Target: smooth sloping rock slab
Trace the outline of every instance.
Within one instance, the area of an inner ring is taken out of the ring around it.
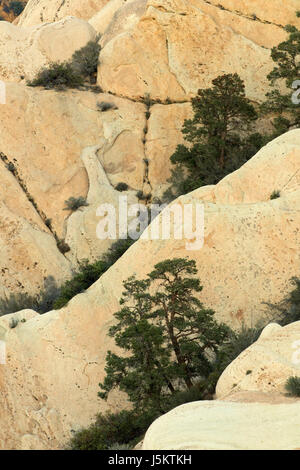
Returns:
[[[228,396],[229,393],[242,391],[285,392],[285,383],[290,376],[300,376],[300,321],[282,327],[273,323],[268,325],[263,331],[259,339],[242,353],[225,369],[218,382],[216,392],[218,398]]]
[[[300,402],[289,404],[241,403],[210,401],[203,401],[186,404],[176,408],[158,419],[151,425],[146,434],[143,445],[143,450],[273,450],[292,450],[300,447]]]

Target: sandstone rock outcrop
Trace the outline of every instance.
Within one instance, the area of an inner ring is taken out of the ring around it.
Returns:
[[[300,322],[296,322],[283,327],[275,324],[269,325],[264,329],[259,339],[252,345],[240,354],[225,370],[219,380],[217,385],[216,394],[218,398],[223,398],[234,392],[246,391],[272,393],[274,392],[285,393],[285,383],[290,376],[300,376]]]
[[[9,298],[11,293],[20,292],[34,294],[44,287],[44,280],[51,277],[59,284],[71,276],[71,265],[63,255],[58,251],[54,237],[46,226],[38,213],[28,199],[26,195],[4,162],[0,160],[0,170],[1,184],[4,189],[1,193],[0,202],[0,216],[1,220],[0,227],[1,263],[0,284],[0,299]]]
[[[84,164],[80,158],[83,148],[103,142],[106,146],[99,158],[111,183],[115,185],[119,182],[125,182],[135,190],[142,189],[144,168],[143,129],[145,125],[144,105],[134,103],[107,95],[88,92],[71,91],[58,93],[50,90],[34,89],[18,84],[9,83],[7,87],[7,104],[0,107],[0,117],[2,124],[0,131],[1,150],[16,167],[26,184],[28,191],[38,206],[52,222],[53,227],[60,236],[64,236],[64,222],[68,214],[64,209],[66,200],[70,197],[87,196],[89,182]],[[97,103],[102,101],[112,103],[118,108],[101,113],[97,107]],[[109,202],[100,198],[98,202]],[[14,139],[10,138],[13,133]]]
[[[139,20],[141,16],[145,13],[147,5],[147,0],[111,0],[97,13],[89,21],[96,31],[104,36],[101,41],[102,45],[106,43],[115,36],[122,33],[127,30],[132,28]]]
[[[274,323],[267,325],[256,342],[244,351],[225,369],[218,382],[216,392],[217,400],[196,402],[180,406],[155,421],[148,430],[143,442],[143,450],[175,449],[220,450],[288,450],[299,449],[299,411],[300,399],[286,396],[284,385],[287,379],[292,376],[300,377],[300,321],[282,327]]]
[[[25,9],[18,20],[18,24],[25,27],[37,25],[38,24],[58,21],[65,17],[70,15],[87,20],[90,18],[109,2],[109,0],[33,0],[29,0]]]
[[[253,21],[260,21],[268,23],[268,22],[285,26],[287,24],[299,24],[299,23],[295,14],[299,6],[297,0],[287,0],[282,9],[282,2],[279,0],[272,1],[272,7],[263,0],[254,0],[250,3],[246,2],[241,3],[239,0],[210,0],[206,3],[210,3],[217,6],[222,6],[238,15],[241,14],[253,19]]]
[[[126,183],[128,203],[138,202],[136,191],[160,197],[170,173],[169,157],[182,140],[181,125],[191,114],[190,98],[201,88],[209,86],[212,79],[223,73],[236,72],[245,80],[247,97],[260,102],[268,89],[267,74],[273,67],[269,49],[286,37],[284,23],[300,24],[295,14],[296,0],[286,0],[283,15],[280,0],[273,0],[271,9],[261,0],[247,4],[232,0],[65,0],[31,0],[15,25],[0,21],[0,79],[6,80],[6,105],[0,105],[0,177],[5,189],[0,196],[0,242],[2,258],[0,282],[0,298],[18,290],[35,294],[47,279],[54,278],[58,284],[68,278],[81,260],[98,258],[108,247],[112,240],[97,240],[97,205],[110,202],[117,210],[120,193],[115,188],[118,183]],[[294,130],[271,142],[245,165],[216,185],[204,187],[178,199],[173,206],[204,204],[204,246],[194,251],[186,248],[199,234],[184,234],[183,239],[146,239],[154,225],[87,291],[77,296],[64,308],[41,316],[30,309],[0,318],[0,341],[6,341],[6,365],[0,365],[0,449],[45,449],[64,448],[74,430],[89,424],[97,412],[107,409],[119,410],[126,404],[125,397],[118,393],[111,395],[107,404],[97,398],[98,384],[103,378],[106,352],[114,347],[107,333],[123,289],[122,282],[133,274],[143,278],[161,260],[174,257],[195,258],[203,289],[200,299],[216,311],[216,317],[237,328],[243,323],[250,325],[264,316],[267,302],[277,303],[291,290],[290,277],[299,275],[300,249],[300,130]],[[144,447],[166,445],[185,448],[300,447],[296,438],[299,423],[293,402],[258,404],[239,403],[240,393],[281,392],[287,375],[298,374],[298,366],[289,363],[289,342],[297,339],[299,328],[297,324],[282,328],[269,326],[257,343],[243,353],[224,373],[218,385],[218,395],[227,400],[186,405],[187,415],[182,417],[186,434],[184,445],[171,432],[160,445],[150,433]],[[102,33],[98,83],[105,92],[90,88],[60,92],[26,87],[24,82],[34,77],[38,69],[54,61],[68,60],[74,52],[96,36],[97,32]],[[252,421],[256,436],[268,433],[270,429],[260,418],[261,413],[280,424],[278,435],[255,443],[252,433],[246,443],[234,430],[256,414]],[[67,198],[85,197],[88,204],[72,214],[64,209]],[[57,238],[64,238],[71,250],[63,256],[56,246]],[[284,412],[291,424],[285,440],[281,442]],[[200,433],[196,442],[187,427],[194,423]],[[113,103],[108,111],[100,112],[97,102]],[[209,422],[220,417],[220,434]],[[270,201],[272,191],[280,191],[280,197]],[[195,423],[197,409],[204,421]],[[153,100],[149,106],[144,101],[146,93]],[[165,212],[154,222],[161,225]],[[174,423],[182,413],[173,412]]]
[[[37,27],[25,28],[17,26],[8,22],[0,21],[0,79],[10,81],[30,80],[35,77],[38,70],[52,62],[69,60],[75,51],[86,45],[87,42],[95,38],[96,32],[90,24],[83,20],[72,17],[67,17],[56,23],[39,25]]]
[[[239,403],[227,401],[205,401],[189,403],[176,408],[156,420],[147,431],[143,444],[143,450],[268,450],[292,450],[299,449],[300,440],[299,433],[300,418],[299,413],[299,400],[286,403],[277,404],[263,403]]]
[[[0,119],[2,124],[0,128],[1,150],[6,159],[6,164],[11,164],[17,171],[16,187],[20,187],[20,183],[27,188],[23,196],[36,213],[36,206],[42,216],[39,220],[45,230],[50,233],[45,224],[46,219],[51,220],[52,231],[60,238],[65,238],[71,249],[66,255],[74,268],[84,258],[92,260],[104,253],[111,241],[98,240],[96,236],[96,209],[100,203],[113,203],[117,209],[119,193],[113,188],[121,181],[129,185],[129,202],[138,202],[135,195],[138,190],[148,191],[148,184],[145,178],[148,162],[152,196],[160,196],[165,187],[166,179],[169,175],[170,167],[169,156],[182,139],[181,125],[185,117],[190,115],[190,104],[153,105],[149,121],[145,118],[146,106],[141,103],[136,103],[107,94],[95,94],[90,91],[72,91],[62,92],[26,87],[22,84],[6,83],[6,105],[0,105]],[[84,148],[98,146],[96,157],[99,166],[104,168],[103,178],[92,178],[81,157]],[[73,214],[65,210],[65,201],[71,197],[86,196],[92,192],[94,196],[88,207],[83,207]],[[36,286],[31,286],[27,274],[18,264],[13,270],[18,272],[18,279],[28,292],[36,290]],[[98,102],[113,103],[115,108],[101,113],[96,106]],[[57,284],[66,278],[66,270],[57,271]],[[18,290],[15,283],[9,283],[13,292]],[[146,125],[148,132],[144,144]],[[25,219],[28,214],[20,212]],[[39,284],[44,284],[42,275]],[[60,258],[61,254],[57,251],[56,257]]]
[[[166,104],[154,104],[149,108],[150,117],[146,119],[146,105],[106,94],[95,95],[90,91],[71,91],[60,93],[7,84],[7,105],[0,108],[1,130],[1,150],[14,165],[39,209],[51,222],[53,231],[61,238],[67,237],[72,252],[66,255],[73,266],[84,257],[91,259],[98,257],[107,247],[107,242],[100,243],[95,237],[93,213],[97,203],[112,201],[116,204],[118,195],[112,188],[100,196],[102,183],[97,183],[97,201],[72,216],[64,210],[64,201],[70,197],[87,196],[90,186],[86,168],[80,157],[84,149],[104,142],[105,153],[99,148],[97,157],[113,187],[120,182],[128,184],[131,191],[143,190],[148,194],[160,197],[167,186],[166,181],[170,174],[170,156],[182,138],[181,129],[184,119],[191,116],[190,98],[199,87],[208,85],[217,74],[238,68],[246,82],[248,95],[254,99],[261,99],[267,89],[265,77],[271,66],[268,48],[286,36],[274,16],[257,1],[261,17],[255,22],[247,10],[237,13],[234,2],[224,2],[224,9],[214,3],[201,0],[170,0],[162,2],[158,0],[131,0],[69,2],[30,0],[17,25],[0,22],[0,43],[3,47],[0,64],[0,78],[15,81],[32,79],[39,68],[55,60],[66,60],[98,32],[103,34],[101,41],[103,49],[100,56],[99,82],[105,90],[139,100],[147,93]],[[212,201],[232,202],[238,195],[230,195],[225,182],[213,191]],[[97,111],[97,101],[115,102],[118,108],[102,114]],[[253,184],[245,193],[249,201],[254,202],[262,187],[256,191]],[[282,178],[278,183],[274,171],[274,190],[286,185]],[[292,22],[291,12],[293,4],[289,2],[287,21]],[[284,174],[289,177],[292,163]],[[232,63],[232,56],[237,57],[237,63]],[[233,54],[236,46],[239,50],[238,54]],[[65,275],[60,273],[57,278],[62,279]],[[262,200],[269,197],[264,193]]]
[[[7,21],[11,22],[14,21],[18,13],[19,9],[17,8],[12,8],[12,6],[13,0],[1,0],[0,3],[0,17],[2,21]],[[28,0],[25,0],[21,3],[26,4]]]
[[[98,75],[98,83],[104,90],[135,99],[142,97],[148,92],[153,99],[166,100],[167,98],[175,102],[188,100],[199,88],[208,86],[213,78],[222,73],[238,72],[245,82],[247,94],[253,100],[262,100],[268,87],[266,77],[272,66],[268,48],[273,46],[286,37],[283,28],[271,23],[263,23],[223,9],[202,0],[169,0],[165,1],[155,0],[148,0],[145,13],[141,17],[138,22],[134,21],[132,27],[127,27],[112,37],[112,32],[101,53],[101,64]],[[299,23],[296,17],[295,23]]]
[[[244,179],[245,167],[232,174],[232,185],[227,181],[230,202],[214,201],[214,193],[219,186],[202,188],[177,200],[179,204],[204,202],[205,216],[204,247],[197,251],[186,251],[186,242],[192,240],[147,240],[142,238],[136,243],[90,288],[70,301],[68,305],[59,311],[53,311],[41,316],[35,316],[13,329],[8,328],[5,318],[0,320],[2,334],[1,339],[6,341],[8,354],[6,365],[0,366],[0,393],[6,403],[1,414],[1,445],[5,448],[58,448],[64,446],[70,435],[70,430],[89,424],[97,412],[107,408],[118,409],[125,404],[124,397],[118,394],[112,395],[108,404],[97,399],[98,384],[103,378],[106,351],[114,346],[106,333],[113,320],[112,314],[118,309],[118,302],[123,289],[122,282],[135,272],[139,278],[150,271],[155,263],[170,257],[188,256],[196,260],[203,289],[201,300],[207,305],[215,309],[217,318],[235,326],[240,326],[242,321],[249,324],[262,317],[265,307],[264,303],[280,301],[290,288],[289,279],[294,275],[298,275],[299,265],[299,187],[294,187],[277,199],[271,200],[265,196],[273,190],[272,174],[274,162],[269,158],[271,143],[247,164],[250,176],[255,180],[254,165],[258,176],[261,169],[270,174],[269,186],[263,195],[258,191],[257,200],[249,203],[246,195],[241,201],[238,174]],[[299,162],[299,130],[294,130],[273,142],[274,150],[281,143],[282,169],[285,164],[292,177],[295,165]],[[282,181],[286,181],[287,174],[282,171]],[[290,441],[290,445],[296,446],[295,441]],[[137,260],[143,260],[137,266]]]

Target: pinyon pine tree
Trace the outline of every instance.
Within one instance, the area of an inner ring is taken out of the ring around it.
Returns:
[[[292,127],[299,127],[300,123],[300,111],[299,104],[292,101],[292,95],[296,92],[295,98],[299,101],[299,97],[296,88],[300,88],[300,83],[295,82],[300,79],[300,31],[294,26],[289,25],[285,28],[289,35],[288,39],[282,42],[271,50],[271,56],[276,65],[267,77],[273,90],[266,94],[267,100],[262,106],[262,111],[266,113],[272,112],[278,113],[278,116],[274,119],[273,123],[275,130],[273,138],[287,131]],[[275,88],[279,85],[279,88]]]
[[[181,390],[189,389],[198,381],[209,376],[212,369],[212,362],[219,348],[228,338],[229,330],[225,325],[217,323],[213,317],[214,312],[204,307],[194,294],[203,290],[199,280],[194,276],[197,272],[194,260],[177,258],[166,260],[155,265],[154,270],[143,280],[138,280],[133,277],[124,282],[125,291],[120,302],[122,308],[114,314],[117,323],[109,329],[109,336],[113,337],[117,346],[124,351],[122,356],[109,351],[106,358],[106,376],[103,383],[99,384],[102,391],[98,395],[106,400],[109,392],[116,387],[127,393],[136,410],[144,410],[155,409],[162,413],[166,410],[170,399]]]
[[[170,181],[173,186],[173,192],[175,196],[192,190],[203,185],[215,184],[222,178],[238,168],[262,146],[262,137],[258,134],[250,134],[251,125],[257,118],[257,114],[253,106],[246,97],[244,83],[237,74],[226,74],[218,77],[212,81],[212,88],[200,89],[196,97],[192,99],[192,106],[194,113],[194,118],[185,121],[182,131],[188,145],[179,145],[170,160],[176,167],[173,171]],[[165,194],[168,199],[170,194]]]

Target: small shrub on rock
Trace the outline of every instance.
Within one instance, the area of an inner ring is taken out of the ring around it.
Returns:
[[[67,88],[78,88],[84,84],[83,77],[79,73],[75,71],[70,63],[66,62],[58,63],[60,62],[53,62],[47,67],[42,68],[38,73],[35,79],[27,83],[29,86],[34,87],[41,86],[50,89],[63,90]]]
[[[65,206],[64,210],[70,210],[74,212],[75,211],[79,208],[84,206],[88,206],[88,203],[87,203],[85,198],[81,196],[76,198],[75,197],[71,197],[67,200],[65,201],[66,207]]]
[[[127,191],[129,187],[128,186],[126,183],[122,182],[121,182],[117,184],[115,188],[116,190],[121,192],[123,191]]]
[[[280,197],[280,191],[278,190],[274,190],[270,196],[270,200],[276,199]]]
[[[105,112],[109,110],[113,110],[118,109],[116,105],[114,103],[108,102],[98,102],[97,105],[98,110],[101,112]]]
[[[285,389],[286,389],[290,396],[299,397],[300,397],[300,377],[289,377],[285,384]]]

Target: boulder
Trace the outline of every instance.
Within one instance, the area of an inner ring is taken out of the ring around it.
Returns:
[[[260,391],[267,393],[286,393],[285,388],[285,384],[288,378],[292,376],[300,376],[300,322],[295,322],[284,327],[274,324],[268,325],[263,331],[259,339],[242,353],[225,369],[218,382],[215,395],[219,398],[223,398],[234,392],[247,391],[255,392]]]
[[[272,8],[263,0],[252,0],[251,3],[245,2],[242,3],[238,0],[210,0],[209,3],[219,8],[224,8],[232,12],[237,16],[242,16],[253,19],[253,21],[260,22],[267,24],[271,23],[283,26],[288,24],[299,25],[299,20],[296,16],[295,13],[299,7],[297,0],[286,0],[283,9],[281,0],[276,0],[272,1]]]
[[[46,23],[35,27],[26,28],[17,26],[8,22],[0,21],[0,79],[3,80],[19,82],[23,80],[29,81],[33,79],[41,68],[47,66],[52,62],[61,62],[69,60],[75,51],[85,46],[87,42],[95,38],[96,32],[90,24],[83,20],[72,17],[67,17],[55,23],[49,24]]]
[[[147,0],[113,0],[106,5],[103,9],[90,19],[90,23],[96,30],[98,32],[103,35],[101,39],[101,43],[103,46],[114,37],[131,29],[137,24],[142,16],[146,12],[147,4]]]
[[[107,332],[114,320],[113,315],[119,308],[119,302],[123,289],[122,281],[135,273],[140,279],[151,270],[154,264],[167,258],[186,257],[195,259],[203,288],[200,297],[204,304],[216,310],[216,318],[238,328],[243,323],[250,325],[265,314],[265,302],[275,303],[283,298],[291,287],[289,281],[292,276],[299,275],[299,213],[300,189],[295,186],[276,200],[264,198],[258,189],[257,200],[249,203],[247,197],[241,200],[239,191],[235,192],[236,173],[246,171],[242,168],[232,175],[233,183],[229,190],[232,194],[231,203],[213,202],[213,194],[218,186],[202,188],[178,199],[172,204],[204,204],[204,246],[194,251],[187,249],[194,240],[188,233],[180,241],[171,234],[169,239],[147,240],[146,236],[157,222],[162,223],[163,213],[107,272],[85,292],[76,296],[63,309],[32,318],[10,329],[4,317],[0,319],[1,340],[6,342],[8,364],[0,366],[0,396],[3,404],[0,421],[0,441],[3,448],[10,449],[33,448],[53,449],[65,447],[71,435],[71,431],[88,425],[98,411],[119,410],[127,404],[124,395],[117,392],[111,394],[108,403],[97,398],[98,383],[103,381],[106,352],[116,347]],[[164,432],[164,439],[146,441],[145,448],[204,448],[259,448],[271,446],[270,448],[299,448],[295,438],[299,424],[293,404],[287,407],[247,406],[207,403],[200,403],[199,416],[194,409],[172,444],[173,434]],[[293,349],[288,343],[300,337],[298,324],[286,328],[268,327],[281,339],[273,342],[272,348],[265,348],[263,355],[266,368],[275,363],[274,374],[268,368],[266,376],[276,384],[281,383],[286,370],[295,373],[295,367],[289,370]],[[292,147],[295,163],[299,156],[298,129],[281,137],[283,167]],[[104,176],[95,158],[97,147],[84,149],[82,160],[91,176],[104,182]],[[290,430],[280,441],[264,431],[269,429],[265,423],[271,416],[284,426]],[[259,175],[260,168],[272,172],[272,163],[267,146],[254,166]],[[257,354],[253,354],[250,367],[249,362],[239,375],[254,381],[246,370],[253,370],[253,377],[263,377],[263,372],[253,369],[260,364]],[[254,433],[249,436],[248,444],[234,429],[242,429],[252,416]],[[271,192],[274,182],[266,180],[265,195]],[[190,426],[199,423],[199,433],[194,434],[189,430]],[[220,438],[213,439],[217,425],[220,429]],[[203,436],[212,435],[211,439],[199,440],[203,429]],[[257,428],[264,439],[257,441]],[[179,442],[179,435],[184,437],[183,428],[188,436]],[[294,166],[290,167],[287,159],[287,165],[293,177]],[[110,191],[108,181],[104,187],[105,193]],[[263,392],[266,382],[260,379]],[[272,342],[272,338],[268,335],[264,341]],[[288,340],[285,332],[293,331]],[[230,422],[235,424],[229,434]],[[157,429],[152,436],[160,436]],[[92,203],[94,195],[93,190],[90,195]],[[274,147],[280,144],[278,138]],[[283,172],[283,180],[288,176]],[[275,390],[271,385],[268,390]]]
[[[119,9],[102,39],[104,47],[101,53],[101,59],[98,72],[98,83],[104,90],[133,99],[139,99],[148,93],[155,100],[165,101],[168,97],[173,102],[188,101],[199,89],[208,87],[213,79],[221,74],[237,72],[245,82],[247,96],[254,101],[262,101],[268,88],[267,76],[273,67],[269,48],[277,44],[286,37],[286,33],[281,26],[267,22],[257,21],[213,5],[202,0],[148,0],[146,5],[140,1],[140,14],[132,13],[130,9],[136,4],[132,3]],[[296,17],[295,23],[300,24]]]
[[[113,187],[119,182],[125,182],[134,190],[142,189],[144,170],[144,158],[143,131],[145,124],[145,106],[104,94],[97,94],[87,91],[70,91],[63,92],[25,87],[21,84],[6,83],[7,104],[0,107],[0,128],[1,150],[8,160],[13,163],[26,186],[29,194],[46,217],[51,220],[53,229],[60,238],[65,237],[66,221],[71,212],[65,210],[65,201],[71,197],[87,196],[89,188],[89,181],[84,163],[80,157],[84,148],[102,143],[106,147],[99,155],[99,159]],[[101,113],[97,107],[98,102],[112,103],[112,108]],[[98,203],[107,202],[107,194],[100,198],[98,190]],[[92,237],[96,237],[95,229]],[[98,182],[99,189],[102,183]],[[89,258],[94,254],[89,253]]]
[[[65,17],[70,15],[82,19],[88,20],[96,13],[102,9],[110,0],[33,0],[29,0],[24,11],[22,13],[18,19],[18,24],[25,27],[37,25],[43,23],[50,23],[58,21]]]
[[[15,292],[28,293],[32,296],[44,288],[46,280],[55,279],[58,285],[71,276],[71,266],[68,260],[57,250],[56,240],[43,219],[29,200],[24,190],[3,161],[0,159],[0,173],[2,186],[6,190],[1,192],[0,203],[0,236],[1,258],[0,287],[0,299],[6,303]],[[1,302],[0,311],[1,316],[4,307]]]
[[[146,433],[143,444],[142,450],[295,450],[300,448],[299,429],[300,422],[299,401],[278,404],[264,403],[241,403],[226,401],[202,401],[189,403],[178,407],[154,421]]]

